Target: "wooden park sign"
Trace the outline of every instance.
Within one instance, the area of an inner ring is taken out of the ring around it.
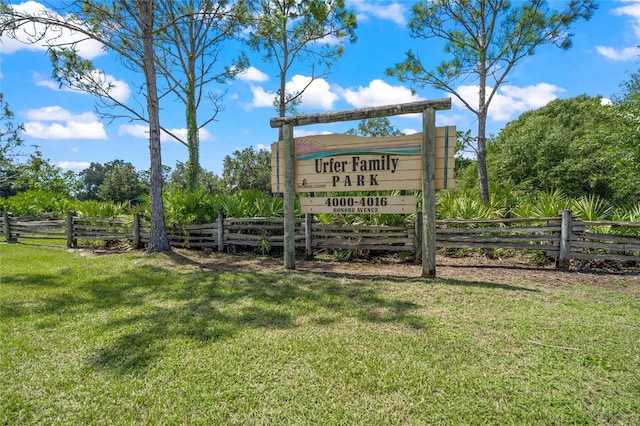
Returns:
[[[339,192],[418,189],[422,191],[423,199],[422,221],[423,225],[422,252],[423,277],[435,278],[435,188],[453,187],[453,157],[455,145],[455,128],[442,128],[445,149],[451,151],[442,154],[440,172],[436,167],[437,160],[435,110],[451,109],[451,98],[441,99],[344,111],[273,118],[270,122],[271,127],[282,127],[282,140],[272,154],[272,167],[277,167],[272,179],[274,192],[284,193],[284,260],[286,269],[295,269],[295,192]],[[405,137],[377,139],[365,138],[347,139],[343,136],[329,136],[293,139],[293,126],[367,119],[422,112],[423,132]],[[378,213],[382,213],[381,208],[396,205],[404,206],[416,202],[408,197],[403,201],[382,197],[330,197],[306,204],[309,211],[319,208],[379,208]],[[403,148],[391,142],[393,138],[401,141]]]
[[[294,138],[294,192],[341,192],[395,190],[422,190],[422,150],[423,132],[410,135],[380,138],[333,134]],[[454,178],[456,131],[455,127],[436,127],[435,142],[435,189],[454,188]],[[285,180],[284,167],[284,147],[282,143],[275,143],[271,145],[272,193],[283,193]]]

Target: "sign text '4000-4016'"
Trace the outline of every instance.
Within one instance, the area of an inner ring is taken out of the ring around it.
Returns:
[[[306,197],[300,199],[301,213],[323,213],[346,214],[350,213],[359,214],[408,214],[415,213],[417,201],[416,196],[347,196],[343,197]]]

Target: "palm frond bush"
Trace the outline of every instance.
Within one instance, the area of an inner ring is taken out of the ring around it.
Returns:
[[[640,203],[632,206],[626,207],[619,207],[613,210],[612,217],[613,221],[636,222],[640,222]],[[640,236],[640,227],[623,226],[621,227],[615,227],[612,229],[612,233],[634,236]]]
[[[612,206],[610,205],[608,201],[595,195],[592,194],[588,196],[583,196],[571,202],[571,208],[574,217],[587,221],[592,221],[607,220],[613,210]]]
[[[115,203],[106,201],[86,200],[87,201],[78,202],[76,206],[76,214],[81,217],[94,218],[115,218],[123,214],[126,209],[124,203]]]
[[[207,192],[206,190],[199,188],[195,190],[186,192],[176,190],[165,193],[163,198],[165,210],[165,216],[168,224],[175,225],[209,223],[215,221],[221,208],[220,204],[216,197]]]
[[[68,196],[52,192],[47,192],[40,190],[31,190],[19,193],[2,201],[0,210],[13,213],[16,216],[27,216],[45,214],[50,214],[61,215],[70,210],[75,210],[77,202]]]
[[[571,208],[571,200],[559,189],[537,193],[527,197],[523,197],[522,201],[513,209],[513,216],[524,218],[531,217],[557,217],[560,211]]]

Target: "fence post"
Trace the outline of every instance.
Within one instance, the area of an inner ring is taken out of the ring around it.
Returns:
[[[6,242],[17,242],[17,238],[12,238],[11,233],[11,227],[10,218],[12,214],[8,212],[4,212],[3,215],[3,224],[5,239]]]
[[[313,237],[312,233],[313,219],[313,214],[306,213],[305,216],[305,221],[304,225],[305,229],[305,255],[307,260],[313,259]]]
[[[218,228],[218,252],[223,252],[224,250],[224,219],[225,217],[224,212],[221,211],[218,215],[218,224],[217,222]]]
[[[133,218],[132,230],[133,238],[133,245],[135,249],[139,249],[141,247],[140,218],[140,212],[135,212]]]
[[[560,210],[561,222],[561,227],[560,240],[559,255],[556,264],[557,270],[566,271],[569,269],[571,245],[572,219],[572,215],[571,210]]]
[[[66,232],[67,248],[73,248],[77,247],[77,242],[78,241],[73,238],[73,220],[74,212],[70,211],[67,211],[66,216]]]
[[[417,214],[415,222],[415,234],[414,232],[415,238],[415,261],[420,262],[422,258],[422,241],[423,225],[423,221],[422,214]]]

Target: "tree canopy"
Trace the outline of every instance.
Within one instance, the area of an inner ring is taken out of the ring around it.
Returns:
[[[159,76],[167,81],[167,87],[185,107],[185,119],[187,130],[187,144],[189,155],[186,171],[187,186],[190,191],[197,186],[201,169],[199,155],[200,147],[199,130],[215,120],[219,112],[223,110],[223,102],[224,91],[212,89],[217,85],[222,85],[247,69],[248,61],[244,53],[240,53],[237,58],[225,64],[221,64],[220,56],[226,41],[235,37],[245,25],[247,21],[245,0],[186,0],[180,1],[162,0],[157,2],[163,19],[167,24],[161,36],[162,42],[157,46],[163,53],[157,56]],[[200,114],[203,105],[209,106],[206,114]],[[203,99],[209,102],[204,105]]]
[[[24,143],[19,134],[25,127],[21,124],[14,123],[15,116],[9,105],[4,99],[3,93],[0,92],[0,196],[7,197],[16,194],[15,180],[19,172],[16,162],[16,157],[20,155],[19,148]]]
[[[403,134],[403,133],[392,125],[388,117],[383,117],[379,118],[374,118],[362,120],[358,123],[358,127],[347,130],[344,134],[353,135],[357,135],[371,137],[384,137],[399,136]]]
[[[145,99],[144,106],[138,109],[121,103],[117,104],[136,119],[142,119],[148,123],[150,167],[151,229],[148,252],[171,251],[165,228],[162,190],[163,186],[160,135],[160,109],[157,80],[157,50],[162,41],[163,29],[166,24],[155,1],[95,0],[86,0],[82,2],[65,2],[57,5],[60,10],[65,12],[64,17],[55,11],[41,10],[36,12],[24,11],[0,3],[0,34],[5,32],[18,40],[17,33],[24,30],[29,36],[29,43],[46,42],[52,55],[53,73],[58,80],[103,99],[114,99],[109,95],[112,87],[105,79],[103,73],[94,71],[92,62],[78,57],[74,42],[70,45],[59,40],[62,28],[100,43],[107,49],[115,53],[126,66],[141,73],[144,78],[144,84],[141,92]]]
[[[293,112],[300,101],[303,93],[315,79],[327,72],[329,68],[343,53],[343,41],[355,41],[356,18],[354,13],[346,9],[344,0],[255,0],[256,8],[253,29],[247,42],[254,50],[263,52],[263,60],[277,64],[279,72],[279,88],[274,104],[278,108],[279,117],[284,117],[287,112]],[[293,91],[286,92],[286,82],[295,64],[309,63],[310,79],[304,87]]]
[[[538,110],[527,112],[508,124],[488,147],[488,170],[492,182],[509,185],[525,192],[559,189],[569,196],[576,197],[593,194],[616,203],[640,202],[640,146],[637,142],[640,138],[640,130],[637,125],[637,119],[617,106],[604,103],[601,98],[583,95],[569,99],[553,101]]]
[[[270,192],[271,188],[271,170],[270,166],[271,156],[270,152],[266,150],[261,150],[255,151],[251,146],[242,150],[235,150],[232,155],[224,158],[222,179],[224,187],[227,191],[232,192],[248,189],[253,189],[265,192]]]
[[[536,48],[543,45],[552,44],[566,50],[571,46],[572,34],[568,31],[571,24],[580,19],[590,19],[598,4],[593,0],[571,0],[562,12],[550,10],[545,0],[531,0],[513,3],[507,0],[471,0],[461,1],[439,0],[422,0],[413,6],[409,28],[412,37],[420,39],[439,39],[445,42],[444,51],[451,57],[443,61],[433,70],[427,70],[416,52],[408,51],[404,61],[387,70],[387,74],[409,82],[416,87],[430,86],[451,94],[460,100],[477,118],[478,126],[476,151],[478,163],[478,176],[480,196],[487,203],[489,199],[489,185],[486,168],[486,123],[489,107],[499,88],[513,68],[524,58],[535,53]],[[478,98],[474,101],[463,97],[456,86],[462,81],[475,81],[478,86]]]

